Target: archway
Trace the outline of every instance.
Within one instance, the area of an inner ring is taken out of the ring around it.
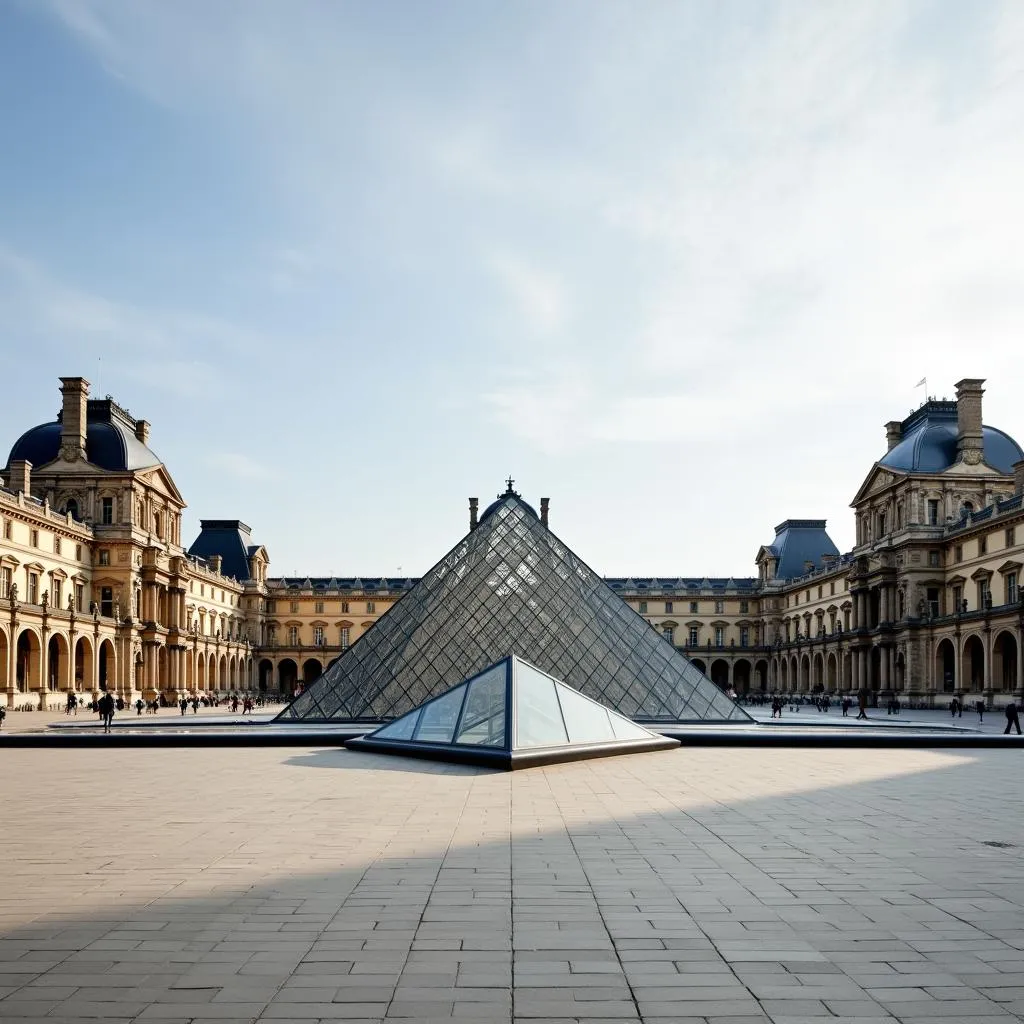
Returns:
[[[47,689],[51,692],[70,688],[69,661],[69,651],[67,642],[62,634],[54,634],[50,637],[47,647]]]
[[[220,659],[219,665],[218,684],[217,688],[221,691],[227,691],[227,669],[228,665],[226,656],[222,655]]]
[[[273,674],[273,664],[267,659],[262,659],[259,663],[259,670],[258,687],[260,692],[267,693]]]
[[[894,671],[893,688],[898,692],[904,692],[906,687],[906,665],[904,653],[898,650],[894,660]]]
[[[935,666],[936,691],[946,693],[954,693],[957,687],[955,649],[952,641],[947,638],[939,642],[936,649]]]
[[[75,644],[74,671],[74,689],[79,692],[92,690],[93,679],[94,675],[93,668],[93,652],[91,643],[87,637],[80,637]]]
[[[194,651],[189,648],[185,648],[182,653],[182,657],[184,664],[184,670],[185,688],[191,693],[194,689],[194,681],[195,677],[194,668]]]
[[[838,659],[836,653],[830,653],[826,660],[826,664],[825,687],[829,693],[835,693],[838,689]]]
[[[320,677],[323,671],[321,662],[317,659],[310,658],[306,660],[303,665],[303,681],[306,686]]]
[[[780,673],[779,678],[779,687],[784,692],[789,692],[789,662],[788,658],[781,658],[779,664]]]
[[[104,639],[101,643],[99,650],[98,672],[98,683],[100,691],[112,690],[116,676],[116,657],[113,645],[109,639]]]
[[[993,648],[993,687],[998,688],[1005,692],[1015,692],[1019,686],[1017,675],[1018,645],[1016,638],[1011,632],[1003,630],[996,637]]]
[[[769,668],[768,661],[763,659],[755,662],[754,673],[754,684],[757,689],[762,692],[767,692],[768,688],[768,678]]]
[[[206,662],[206,686],[203,688],[208,692],[212,692],[217,689],[218,679],[218,665],[216,653],[208,655]]]
[[[292,694],[296,687],[298,679],[298,669],[295,661],[290,658],[286,658],[280,662],[278,668],[279,690],[288,695]]]
[[[877,693],[881,687],[881,665],[882,651],[880,647],[876,646],[871,646],[868,665],[869,685],[870,690]]]
[[[810,688],[810,658],[806,653],[800,658],[799,669],[799,688],[800,692],[808,692]]]
[[[199,653],[197,657],[196,674],[196,687],[198,691],[204,691],[207,689],[206,684],[206,659],[204,653]]]
[[[702,673],[706,675],[707,673],[707,669],[706,662],[702,659],[696,658],[698,659],[691,659],[692,664]]]
[[[799,692],[800,686],[799,659],[795,654],[790,657],[789,673],[790,691],[794,693]]]
[[[16,685],[19,692],[26,693],[33,689],[38,690],[41,685],[40,675],[41,665],[41,646],[38,638],[32,630],[26,629],[19,634],[16,649]]]
[[[812,691],[818,694],[824,690],[824,659],[822,653],[816,653],[812,662]]]
[[[972,634],[965,640],[963,650],[962,671],[963,689],[978,692],[982,691],[984,684],[985,658],[984,646],[977,635]]]
[[[751,663],[745,659],[740,659],[735,662],[733,672],[733,687],[738,694],[749,694],[751,687]]]
[[[8,668],[9,646],[7,633],[0,627],[0,679],[5,689],[8,678]]]

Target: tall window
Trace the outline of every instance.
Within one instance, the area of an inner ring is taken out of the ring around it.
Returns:
[[[32,529],[30,532],[30,540],[31,546],[35,547],[39,547],[39,531],[36,529]]]
[[[27,576],[27,601],[31,604],[37,604],[39,596],[38,586],[39,582],[39,577],[37,573],[29,572]]]
[[[740,632],[740,647],[749,647],[750,631],[748,627],[741,627]]]
[[[298,627],[294,626],[290,626],[288,634],[289,642],[289,646],[297,646],[298,642]]]
[[[0,568],[0,598],[6,599],[9,598],[12,582],[12,572],[11,568],[5,566]]]
[[[319,646],[324,646],[324,630],[322,626],[316,626],[314,629],[314,645]]]
[[[84,584],[75,584],[75,606],[77,612],[84,612]]]
[[[929,613],[932,618],[936,618],[940,615],[939,606],[939,588],[935,587],[928,587],[926,594],[926,600]]]
[[[299,602],[295,601],[290,601],[290,613],[294,614],[299,612]]]
[[[350,645],[350,627],[345,626],[340,628],[340,644],[343,649],[347,649]]]
[[[114,518],[114,501],[113,497],[103,497],[101,500],[101,515],[100,520],[102,525],[109,525],[113,524]]]
[[[745,600],[740,602],[740,614],[749,614],[749,602]]]
[[[715,646],[718,647],[724,646],[724,627],[718,626],[720,627],[715,627]]]
[[[375,613],[375,603],[369,600],[366,604],[366,613]]]
[[[316,601],[315,604],[315,614],[324,614],[324,601]]]
[[[54,608],[58,609],[62,608],[62,579],[54,577],[52,581],[52,604]]]
[[[110,617],[113,615],[113,589],[110,587],[103,587],[101,590],[100,612],[102,616]]]
[[[670,644],[674,644],[674,634],[673,627],[667,625],[662,627],[662,632],[664,637]]]
[[[830,581],[830,595],[834,595],[835,593],[835,581],[833,580],[834,581]]]
[[[160,512],[154,512],[154,532],[158,538],[162,538],[162,532],[163,520]]]
[[[695,601],[691,601],[689,605],[689,610],[691,614],[699,614],[699,602]]]
[[[664,607],[665,613],[673,613],[673,601],[666,601]]]
[[[1005,547],[1011,547],[1015,546],[1015,527],[1010,527],[1005,530]]]
[[[646,601],[639,601],[639,610],[640,614],[646,614],[648,610],[648,605]]]
[[[953,610],[954,614],[959,614],[962,610],[962,588],[958,586],[953,587]]]
[[[987,536],[981,536],[978,541],[978,546],[979,554],[983,555],[987,553]]]
[[[978,582],[978,597],[980,609],[988,609],[991,605],[991,597],[989,581],[984,579]]]
[[[55,536],[54,539],[54,553],[60,555],[62,552],[62,538]]]
[[[927,525],[938,525],[939,519],[939,501],[936,499],[928,499],[927,504]]]
[[[715,601],[714,606],[714,610],[716,614],[724,614],[724,601]]]
[[[962,561],[963,557],[963,548],[962,544],[956,544],[954,548],[954,558],[956,562]]]
[[[110,551],[107,549],[101,549],[98,553],[98,565],[103,566],[110,566]]]
[[[688,630],[688,641],[687,639],[688,646],[693,647],[697,646],[699,642],[699,627],[695,626],[690,626]]]
[[[347,614],[349,611],[349,604],[346,600],[341,603],[341,610],[342,614]]]
[[[12,523],[9,519],[4,522],[4,538],[10,540],[12,537]]]
[[[1018,592],[1017,575],[1014,571],[1006,575],[1006,604],[1016,604],[1018,601]]]

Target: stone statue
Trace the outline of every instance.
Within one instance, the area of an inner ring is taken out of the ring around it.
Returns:
[[[43,590],[41,598],[41,605],[45,613],[48,607],[49,599],[48,590]]]
[[[74,602],[74,596],[71,594],[69,594],[67,604],[67,609],[70,613],[75,611]]]
[[[9,594],[9,602],[12,609],[17,606],[17,602],[18,588],[17,583],[12,583]]]

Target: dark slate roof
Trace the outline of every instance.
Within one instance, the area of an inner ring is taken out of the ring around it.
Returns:
[[[633,593],[656,592],[677,593],[684,596],[691,592],[698,592],[702,590],[747,592],[755,590],[758,582],[757,578],[715,578],[699,577],[690,578],[606,577],[605,582],[612,590]]]
[[[948,401],[929,401],[902,422],[903,436],[901,441],[879,460],[880,465],[900,471],[926,473],[941,473],[957,462],[957,403]],[[1024,459],[1024,451],[1012,437],[994,427],[982,426],[985,463],[1002,474],[1012,475],[1013,464]]]
[[[135,436],[135,421],[110,399],[88,401],[87,407],[86,459],[92,464],[106,470],[120,472],[137,470],[162,464],[161,460]],[[45,465],[55,460],[59,455],[61,430],[61,413],[57,420],[34,427],[19,438],[11,450],[7,461],[27,460],[37,467]]]
[[[221,574],[243,581],[250,580],[249,556],[259,549],[259,545],[254,545],[250,538],[251,528],[239,520],[201,520],[201,532],[188,550],[188,554],[208,561],[213,556],[219,555],[222,559]]]
[[[776,526],[776,538],[767,548],[777,558],[776,577],[782,579],[794,578],[807,574],[806,563],[811,562],[816,570],[824,567],[824,555],[832,556],[838,559],[840,552],[826,532],[826,520],[800,520],[790,519]]]
[[[266,582],[272,587],[283,587],[287,589],[322,591],[336,591],[340,592],[351,591],[388,593],[409,590],[417,583],[419,579],[402,578],[316,577],[273,577]]]

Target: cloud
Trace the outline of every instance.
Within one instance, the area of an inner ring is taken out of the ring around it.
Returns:
[[[269,482],[276,479],[276,475],[267,467],[247,455],[235,452],[227,452],[221,451],[204,455],[202,460],[205,465],[216,472],[241,481]]]
[[[564,286],[557,275],[509,253],[493,253],[486,261],[487,267],[497,280],[501,288],[509,295],[517,312],[527,328],[535,334],[548,335],[560,330],[565,324],[568,312],[568,301]]]

